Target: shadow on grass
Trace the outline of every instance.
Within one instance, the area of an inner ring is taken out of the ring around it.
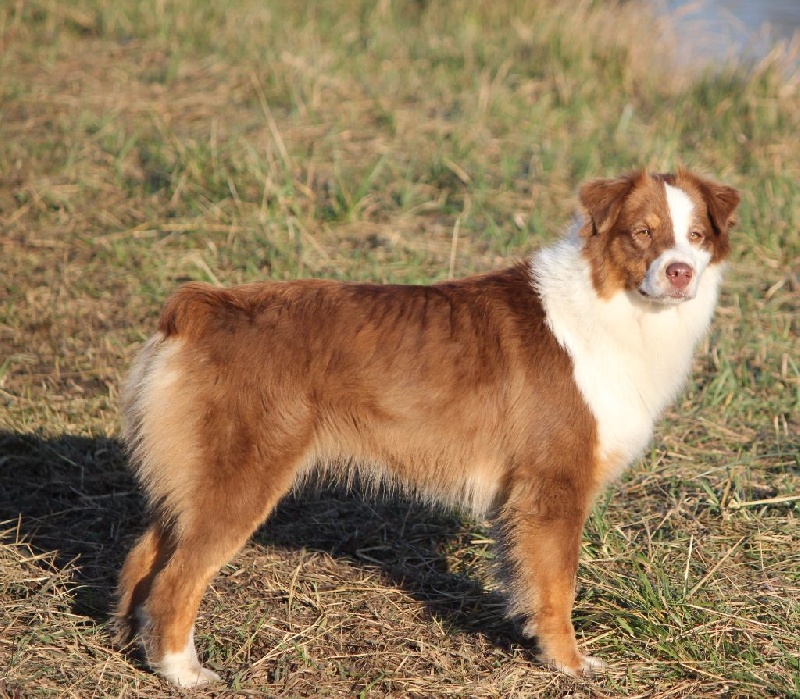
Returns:
[[[19,539],[28,543],[36,552],[54,552],[56,567],[63,568],[74,564],[73,612],[104,624],[109,617],[117,574],[134,537],[147,525],[144,503],[128,470],[122,445],[117,440],[66,435],[48,438],[0,431],[0,522],[12,522],[2,529],[13,529],[13,522],[18,522]],[[313,487],[286,497],[253,538],[259,544],[291,550],[314,550],[380,570],[388,580],[418,600],[445,626],[483,636],[503,650],[520,641],[515,624],[503,617],[501,595],[485,591],[477,579],[448,570],[445,548],[474,537],[457,515],[399,498],[363,498],[357,495]]]

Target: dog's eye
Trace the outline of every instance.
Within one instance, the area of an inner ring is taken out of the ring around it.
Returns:
[[[689,238],[693,241],[698,242],[702,241],[704,237],[702,232],[698,230],[692,230],[689,234]]]
[[[636,236],[644,239],[648,239],[652,237],[651,229],[643,228],[635,231]]]

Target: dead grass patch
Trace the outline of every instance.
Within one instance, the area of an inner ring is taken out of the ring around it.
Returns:
[[[111,589],[125,551],[144,516],[118,444],[117,386],[167,293],[187,278],[223,283],[307,275],[406,282],[427,281],[502,265],[557,234],[568,220],[579,180],[642,164],[661,169],[688,164],[741,187],[745,193],[733,262],[713,330],[698,359],[692,385],[660,428],[650,453],[599,503],[586,532],[576,620],[584,646],[611,662],[609,674],[589,683],[557,676],[531,662],[531,650],[501,616],[488,533],[483,523],[389,499],[375,502],[321,490],[287,501],[217,581],[203,604],[198,643],[211,665],[223,669],[227,687],[208,696],[713,697],[800,696],[798,453],[800,214],[797,85],[772,65],[679,77],[669,67],[664,33],[633,3],[343,2],[302,4],[247,0],[120,3],[30,1],[0,6],[0,522],[0,696],[176,696],[133,658],[112,651],[106,626]]]

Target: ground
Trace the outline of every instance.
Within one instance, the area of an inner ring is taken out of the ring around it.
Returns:
[[[377,697],[715,697],[800,696],[800,410],[800,220],[797,74],[779,49],[759,65],[692,66],[680,61],[685,40],[637,3],[361,1],[285,3],[269,0],[26,1],[0,5],[0,600],[0,696],[178,697],[131,654],[112,649],[107,621],[114,580],[126,550],[147,521],[120,442],[119,383],[169,292],[189,278],[222,284],[306,276],[421,283],[506,265],[560,234],[574,213],[579,182],[643,165],[663,172],[684,164],[743,190],[743,202],[717,318],[697,357],[691,383],[660,424],[649,452],[600,499],[585,531],[575,621],[582,647],[610,663],[608,672],[590,680],[570,680],[534,663],[534,649],[502,615],[502,593],[492,576],[491,530],[486,523],[400,500],[316,489],[291,497],[215,581],[203,604],[197,634],[199,653],[225,680],[223,687],[197,695]]]

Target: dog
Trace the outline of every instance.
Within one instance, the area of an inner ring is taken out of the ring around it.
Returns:
[[[495,522],[511,617],[523,618],[523,634],[536,637],[543,660],[572,675],[588,673],[604,664],[579,652],[571,617],[582,530],[595,496],[646,448],[656,419],[686,383],[696,345],[706,332],[714,311],[739,192],[694,173],[650,174],[644,170],[585,183],[578,192],[583,213],[564,237],[509,269],[425,286],[348,283],[320,280],[254,283],[221,290],[198,282],[184,285],[166,302],[156,332],[135,360],[123,393],[124,439],[152,515],[151,524],[127,557],[120,575],[115,620],[120,643],[140,638],[149,667],[180,687],[196,687],[220,678],[198,662],[193,640],[194,621],[203,593],[214,574],[239,550],[285,494],[311,474],[322,472],[347,483],[357,477],[398,487],[429,500],[463,505]]]

